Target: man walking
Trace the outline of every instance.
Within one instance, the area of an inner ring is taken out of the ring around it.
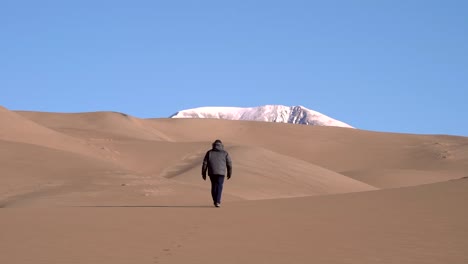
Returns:
[[[217,207],[220,207],[221,201],[221,197],[223,188],[224,178],[226,174],[226,168],[227,170],[227,179],[230,179],[232,174],[232,164],[231,159],[227,151],[225,151],[221,140],[217,139],[212,144],[212,149],[208,151],[205,156],[203,161],[202,172],[202,178],[206,181],[206,175],[207,171],[210,178],[211,184],[211,193],[214,205]]]

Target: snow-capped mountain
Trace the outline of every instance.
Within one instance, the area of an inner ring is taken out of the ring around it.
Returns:
[[[266,105],[265,106],[245,108],[235,107],[202,107],[184,110],[177,112],[169,118],[209,118],[233,120],[244,120],[257,121],[274,122],[325,126],[332,126],[353,128],[353,127],[343,122],[334,119],[316,111],[311,110],[301,106]]]

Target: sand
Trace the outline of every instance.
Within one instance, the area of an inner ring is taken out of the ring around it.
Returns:
[[[464,204],[468,199],[468,138],[448,135],[423,135],[366,131],[357,129],[209,119],[143,119],[115,112],[76,113],[72,114],[16,111],[0,108],[0,263],[323,263],[468,263],[468,213]],[[233,160],[233,176],[225,185],[222,208],[214,208],[211,203],[208,181],[203,181],[200,174],[202,157],[217,137],[223,141]]]

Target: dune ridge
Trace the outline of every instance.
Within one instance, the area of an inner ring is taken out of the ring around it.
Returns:
[[[169,137],[156,130],[144,124],[145,120],[140,119],[123,113],[113,112],[68,113],[32,112],[30,111],[17,111],[16,113],[37,123],[56,131],[81,137],[92,139],[118,139],[135,138],[148,140],[167,141],[172,141]]]

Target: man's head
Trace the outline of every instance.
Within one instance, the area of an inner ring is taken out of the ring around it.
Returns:
[[[213,150],[214,149],[222,150],[223,149],[223,145],[221,140],[217,139],[212,143]]]

